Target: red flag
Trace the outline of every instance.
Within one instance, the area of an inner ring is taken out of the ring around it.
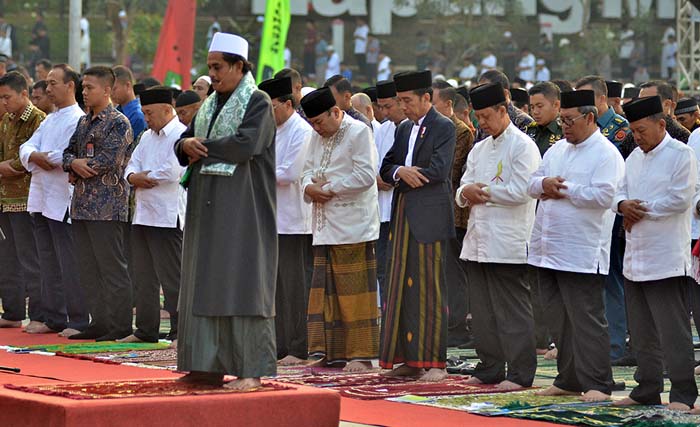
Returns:
[[[168,86],[175,84],[179,85],[182,89],[189,89],[191,84],[190,73],[192,62],[196,9],[196,0],[169,0],[161,31],[153,65],[153,76]]]

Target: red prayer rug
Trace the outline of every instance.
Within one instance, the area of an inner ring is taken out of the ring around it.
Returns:
[[[276,377],[275,381],[280,382],[326,388],[339,391],[342,396],[366,400],[383,399],[407,395],[434,396],[465,395],[487,393],[497,393],[502,391],[495,389],[495,385],[481,385],[467,384],[467,377],[456,375],[451,375],[439,382],[422,382],[410,377],[388,377],[380,375],[376,370],[365,373],[348,373],[338,369],[316,369],[304,375],[303,370]]]
[[[246,391],[239,391],[213,385],[183,383],[175,380],[167,379],[160,379],[156,380],[120,381],[41,385],[22,386],[9,384],[5,384],[5,388],[23,392],[55,396],[78,400],[90,400],[115,398],[156,397],[217,394],[262,392],[286,390],[292,390],[294,387],[264,382],[261,387]]]

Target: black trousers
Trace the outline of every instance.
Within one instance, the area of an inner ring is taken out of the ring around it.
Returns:
[[[177,310],[180,282],[182,245],[183,234],[179,228],[168,228],[137,225],[132,225],[130,238],[132,270],[135,293],[136,319],[136,330],[133,335],[144,341],[151,342],[157,342],[159,337],[160,317],[160,289],[162,286],[164,297],[164,309],[169,313],[171,326],[170,333],[172,339],[177,337],[178,314]]]
[[[312,250],[312,235],[308,234],[292,235],[279,234],[278,238],[279,246],[278,269],[275,300],[276,308],[275,324],[276,330],[277,354],[278,359],[291,355],[305,360],[308,356],[307,333],[307,313],[310,277],[308,273],[309,263],[313,269],[313,259],[308,255]]]
[[[38,213],[33,215],[36,244],[41,265],[41,290],[42,310],[44,314],[44,323],[54,331],[61,331],[67,327],[81,331],[88,327],[89,319],[89,313],[85,301],[84,293],[79,283],[78,268],[74,250],[71,225],[67,223],[49,219]]]
[[[6,238],[0,241],[0,296],[2,300],[3,310],[2,318],[11,321],[20,321],[26,318],[26,302],[25,298],[29,298],[28,312],[30,320],[44,322],[41,298],[41,284],[40,269],[32,219],[28,212],[1,212],[0,217],[0,226]]]
[[[128,224],[116,221],[96,221],[74,220],[72,226],[75,250],[78,260],[80,282],[87,299],[87,304],[91,317],[89,329],[100,332],[127,335],[132,334],[132,289],[127,269],[127,264],[124,252],[124,229]]]
[[[604,293],[605,275],[596,274],[578,273],[539,268],[538,275],[541,298],[547,323],[551,330],[558,350],[557,366],[558,373],[553,385],[564,390],[575,392],[586,392],[594,389],[610,395],[613,382],[610,360],[610,345],[605,314]]]
[[[476,350],[480,361],[475,370],[474,376],[488,384],[496,383],[507,380],[525,387],[532,386],[537,364],[535,349],[534,324],[529,285],[526,279],[527,264],[512,264],[482,263],[467,261],[467,269],[470,282],[470,300],[474,302],[471,307],[473,330]],[[506,375],[506,363],[508,368]]]
[[[387,255],[387,247],[389,242],[388,238],[390,233],[390,221],[380,223],[380,230],[379,237],[376,243],[377,271],[378,286],[380,294],[381,306],[384,307],[385,303],[387,288],[386,290],[386,285]]]
[[[536,349],[547,349],[552,341],[551,332],[546,319],[540,291],[540,287],[538,277],[537,268],[528,264],[527,271],[527,280],[531,288],[533,314],[535,325]]]
[[[656,405],[661,404],[660,395],[663,391],[663,367],[665,362],[671,384],[669,401],[683,403],[692,407],[697,397],[698,392],[694,376],[694,354],[689,316],[686,303],[687,289],[687,278],[682,276],[644,282],[635,282],[625,279],[625,292],[629,326],[632,346],[636,353],[638,366],[635,377],[639,385],[632,390],[630,397],[641,404]]]
[[[466,229],[460,228],[456,228],[456,238],[449,241],[449,251],[446,258],[446,268],[448,295],[448,306],[449,310],[448,325],[448,346],[456,346],[468,342],[470,338],[467,328],[467,323],[466,318],[469,311],[469,296],[468,281],[466,267],[466,262],[459,258]]]

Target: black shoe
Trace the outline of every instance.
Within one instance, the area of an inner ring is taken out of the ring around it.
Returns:
[[[620,381],[618,382],[614,382],[612,387],[612,391],[624,391],[626,388],[626,384],[624,381]]]
[[[177,339],[177,333],[169,332],[165,337],[166,340],[173,341]]]
[[[100,336],[95,339],[96,342],[109,341],[116,341],[116,340],[124,338],[131,335],[133,333],[129,332],[112,332],[107,334]]]
[[[460,374],[465,375],[472,375],[475,373],[476,365],[477,364],[473,363],[465,362],[460,371]]]
[[[628,354],[625,355],[612,361],[611,364],[612,366],[616,366],[620,367],[625,366],[631,367],[629,366],[637,366],[637,362],[636,358],[632,355]]]
[[[69,335],[68,339],[75,340],[93,340],[102,336],[106,334],[107,331],[99,329],[91,329],[89,328],[84,331],[70,336]]]

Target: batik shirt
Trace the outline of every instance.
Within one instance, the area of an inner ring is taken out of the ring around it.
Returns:
[[[126,117],[110,105],[97,115],[89,114],[81,118],[66,150],[63,155],[63,169],[71,174],[75,185],[71,207],[71,218],[75,220],[118,221],[126,222],[128,218],[128,207],[129,187],[124,178],[125,168],[128,162],[127,151],[133,140],[131,125]],[[88,166],[98,172],[96,176],[85,179],[78,176],[70,169],[72,161],[88,157]]]
[[[13,160],[10,164],[13,169],[26,172],[22,175],[0,178],[0,212],[26,212],[29,191],[30,177],[21,163],[19,157],[19,149],[34,133],[46,116],[42,111],[37,108],[30,102],[16,120],[14,114],[6,113],[0,122],[0,161]]]

